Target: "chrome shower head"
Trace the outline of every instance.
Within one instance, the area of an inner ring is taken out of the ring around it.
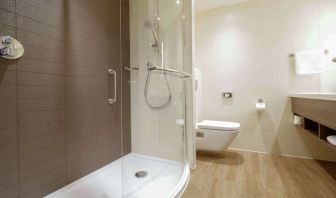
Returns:
[[[157,31],[155,27],[152,22],[148,21],[150,20],[145,20],[144,25],[146,29],[151,30],[151,31],[153,34],[155,39],[155,43],[150,45],[155,48],[155,50],[160,52],[161,54],[161,49],[160,42]]]

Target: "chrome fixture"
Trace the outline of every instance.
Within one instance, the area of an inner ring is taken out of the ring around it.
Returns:
[[[149,101],[148,98],[148,87],[150,83],[151,70],[152,71],[155,69],[150,69],[154,67],[152,63],[150,62],[147,63],[148,71],[148,72],[146,80],[144,94],[145,100],[148,106],[153,109],[155,110],[159,110],[164,108],[168,106],[171,103],[172,95],[171,89],[165,72],[163,74],[165,82],[166,83],[169,94],[169,95],[165,103],[161,105],[157,106],[152,105]]]
[[[109,76],[113,76],[114,82],[114,91],[113,96],[112,96],[108,99],[108,103],[110,104],[114,104],[117,100],[117,76],[116,71],[112,69],[108,69],[108,72]]]
[[[12,37],[10,36],[0,36],[0,56],[6,59],[17,59],[21,57],[24,53],[24,49],[21,43]]]
[[[154,50],[160,54],[161,62],[161,67],[163,67],[164,61],[164,45],[162,41],[161,43],[158,34],[159,31],[158,22],[154,26],[149,20],[145,20],[144,25],[147,29],[152,31],[155,41],[154,43],[150,43],[150,46],[154,48]]]
[[[171,74],[181,78],[190,78],[191,76],[192,75],[186,72],[181,72],[177,70],[166,68],[159,67],[157,66],[153,66],[153,64],[149,62],[149,66],[147,70],[154,71],[163,72],[167,72],[167,74]],[[140,71],[140,68],[138,67],[124,67],[124,70],[131,71]]]
[[[223,97],[228,98],[232,98],[233,94],[230,92],[224,92],[223,95]]]
[[[200,138],[204,138],[205,134],[202,132],[196,132],[196,137]]]
[[[157,51],[161,51],[161,47],[159,43],[160,43],[159,40],[158,33],[156,29],[153,24],[153,22],[152,24],[149,20],[145,20],[144,25],[147,29],[151,30],[154,36],[155,40],[155,42],[154,43],[150,43],[150,46],[154,48],[156,52]]]
[[[147,176],[148,175],[147,171],[139,171],[135,173],[135,177],[138,178],[143,178]]]
[[[326,48],[324,51],[324,55],[325,53],[327,55],[329,52],[328,48],[327,50]],[[293,54],[290,54],[289,57],[294,57],[295,56],[294,52]]]
[[[334,62],[336,62],[336,57],[331,60]]]
[[[164,60],[164,47],[163,42],[160,42],[160,37],[159,33],[160,29],[159,24],[160,18],[158,12],[158,0],[154,0],[154,14],[155,20],[154,18],[154,23],[152,23],[148,20],[145,20],[144,24],[145,28],[150,29],[153,34],[155,41],[155,43],[150,46],[154,48],[154,50],[159,54],[161,61],[161,67],[163,70]],[[166,72],[163,73],[165,83],[166,83],[169,95],[165,103],[161,104],[162,105],[155,106],[150,103],[148,99],[148,90],[150,82],[151,72],[150,67],[151,69],[154,65],[150,62],[147,63],[148,71],[145,86],[144,94],[145,100],[147,104],[151,109],[158,110],[162,109],[168,106],[171,102],[172,98],[172,94],[171,90],[166,74]]]
[[[124,70],[130,71],[135,70],[139,71],[139,67],[124,67]]]
[[[192,76],[189,73],[177,71],[177,70],[163,68],[155,66],[150,65],[152,66],[148,67],[148,70],[151,71],[160,71],[166,73],[166,72],[177,76],[181,78],[188,78]]]

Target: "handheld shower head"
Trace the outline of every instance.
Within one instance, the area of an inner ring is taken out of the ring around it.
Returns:
[[[146,29],[151,30],[155,38],[155,44],[151,45],[155,48],[155,50],[160,52],[161,54],[160,42],[157,31],[156,30],[153,24],[153,23],[148,20],[145,20],[144,25]]]

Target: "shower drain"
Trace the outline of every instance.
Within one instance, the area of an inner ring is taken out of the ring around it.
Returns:
[[[135,177],[139,178],[143,178],[147,176],[149,174],[145,171],[139,171],[135,173]]]

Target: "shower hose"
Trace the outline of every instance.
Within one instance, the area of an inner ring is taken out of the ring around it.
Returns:
[[[144,94],[145,100],[147,104],[151,109],[158,110],[162,109],[166,107],[171,103],[172,95],[170,86],[165,72],[164,73],[164,80],[167,86],[167,87],[169,94],[168,98],[167,99],[164,104],[156,106],[151,104],[148,99],[148,91],[150,82],[151,74],[152,71],[150,70],[148,70],[145,86]]]

